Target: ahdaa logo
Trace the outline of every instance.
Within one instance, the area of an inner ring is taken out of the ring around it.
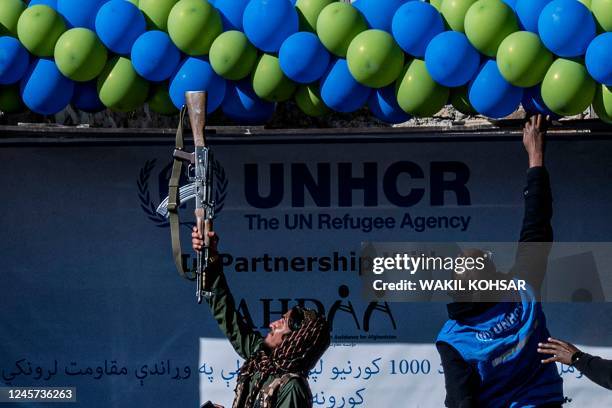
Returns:
[[[148,219],[155,223],[157,227],[164,228],[169,226],[169,222],[165,216],[157,212],[158,205],[168,198],[168,183],[171,176],[172,168],[172,162],[163,167],[157,174],[157,178],[153,176],[157,163],[157,159],[151,159],[146,161],[139,173],[137,181],[138,195],[141,207]],[[222,211],[227,194],[229,181],[225,171],[217,159],[213,161],[214,182],[213,194],[215,205],[215,217]],[[184,210],[187,202],[193,198],[190,187],[190,183],[184,171],[180,178],[179,184],[181,187],[180,208]],[[152,188],[157,190],[158,196],[158,200],[152,199]],[[181,224],[191,228],[194,222],[181,222]]]

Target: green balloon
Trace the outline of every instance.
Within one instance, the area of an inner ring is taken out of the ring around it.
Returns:
[[[497,53],[497,64],[501,74],[507,81],[513,85],[521,87],[531,87],[541,83],[553,61],[553,55],[543,44],[537,34],[525,31],[520,31],[511,34],[502,41]]]
[[[572,116],[584,112],[592,102],[596,91],[596,83],[589,75],[585,66],[579,62],[572,60],[559,58],[550,67],[541,85],[541,92],[543,100],[547,107],[555,113],[565,116]]]
[[[468,86],[461,86],[463,87],[452,88],[450,91],[450,101],[453,107],[458,111],[465,115],[476,115],[478,114],[471,104],[469,100],[468,93]]]
[[[448,27],[452,30],[460,32],[464,32],[464,22],[466,14],[468,10],[476,0],[442,0],[440,7],[440,11]]]
[[[326,6],[320,13],[317,20],[316,28],[317,34],[322,43],[329,51],[337,56],[344,58],[351,42],[359,33],[368,29],[366,21],[358,10],[348,3],[335,2]]]
[[[20,41],[29,52],[39,57],[49,57],[53,55],[55,45],[58,39],[66,29],[63,18],[54,10],[50,7],[45,5],[35,5],[26,9],[21,15],[18,21],[17,28],[18,37]]]
[[[97,87],[100,100],[104,105],[113,110],[121,112],[127,112],[135,110],[143,104],[147,98],[149,89],[149,83],[137,74],[128,58],[122,57],[116,57],[108,61],[99,77],[97,83]]]
[[[441,9],[441,5],[443,1],[444,0],[430,0],[430,4],[436,8],[439,12]]]
[[[349,70],[354,78],[361,84],[374,88],[380,88],[388,85],[395,81],[402,71],[404,63],[404,54],[391,35],[385,31],[373,29],[364,31],[357,35],[350,44],[347,53],[347,62]]]
[[[319,88],[317,84],[310,84],[308,85],[301,85],[298,89],[295,95],[295,100],[298,106],[303,112],[309,116],[316,117],[321,116],[329,112],[328,108],[320,97]]]
[[[17,24],[20,16],[26,7],[24,3],[20,0],[0,0],[0,36],[10,36],[17,37]]]
[[[295,4],[296,10],[298,14],[300,31],[316,32],[317,19],[321,11],[328,5],[337,0],[298,0]]]
[[[449,97],[449,89],[436,83],[429,74],[423,60],[412,59],[405,67],[396,84],[396,92],[398,104],[405,112],[418,117],[425,117],[432,116],[445,106]]]
[[[168,32],[172,40],[179,49],[189,55],[194,56],[207,55],[213,42],[223,31],[221,17],[215,8],[205,0],[180,0],[172,9],[169,15],[167,24]]]
[[[67,31],[61,35],[56,44],[54,55],[56,64],[61,73],[65,76],[73,80],[82,82],[89,81],[97,77],[103,69],[107,60],[107,50],[99,40],[94,32],[85,28],[75,28]]]
[[[147,23],[147,27],[151,30],[156,30],[167,31],[167,21],[171,10],[178,0],[138,0],[138,6],[144,15]]]
[[[6,86],[0,86],[0,111],[4,113],[14,113],[21,112],[25,110],[25,106],[22,101],[20,95],[20,91],[19,84],[14,84]]]
[[[465,16],[464,27],[466,35],[473,46],[482,53],[490,57],[495,57],[499,46],[507,36],[519,30],[518,23],[514,12],[507,4],[500,0],[479,0],[471,6]]]
[[[278,57],[268,54],[263,54],[259,59],[252,74],[252,82],[254,91],[256,95],[265,100],[273,102],[280,102],[290,99],[296,89],[296,85],[289,78],[285,76],[281,69]]]
[[[612,30],[612,0],[592,0],[591,9],[594,16],[598,25],[602,31],[611,32]]]
[[[596,94],[593,103],[593,107],[595,112],[602,121],[609,124],[612,124],[612,87],[607,86],[598,84]]]
[[[162,83],[152,83],[148,98],[147,103],[150,109],[155,112],[164,115],[173,115],[179,112],[173,103],[169,95],[169,90],[167,81]]]
[[[210,48],[209,58],[212,68],[216,73],[224,78],[231,80],[239,80],[248,76],[252,70],[257,59],[257,50],[248,40],[246,36],[242,32],[233,30],[224,32],[215,39]]]

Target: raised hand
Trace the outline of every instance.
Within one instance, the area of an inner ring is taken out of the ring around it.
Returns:
[[[204,241],[201,233],[199,233],[197,228],[195,225],[192,230],[192,248],[197,252],[201,251],[204,245]],[[218,255],[218,248],[219,236],[213,231],[209,231],[208,236],[210,239],[209,256],[212,257]]]
[[[544,162],[545,138],[547,130],[549,118],[548,117],[544,118],[542,114],[538,114],[530,117],[529,121],[525,124],[523,132],[523,144],[529,156],[529,167],[534,167],[543,166]]]

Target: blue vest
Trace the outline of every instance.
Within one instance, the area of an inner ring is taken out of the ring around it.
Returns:
[[[478,406],[497,408],[503,407],[520,408],[536,407],[546,403],[563,402],[562,381],[557,371],[556,364],[541,364],[542,356],[537,351],[537,342],[545,342],[549,335],[544,314],[540,303],[534,301],[533,291],[521,292],[521,301],[499,303],[480,315],[462,321],[448,320],[438,335],[437,342],[445,342],[452,346],[460,353],[464,360],[477,369],[481,380],[478,397]]]

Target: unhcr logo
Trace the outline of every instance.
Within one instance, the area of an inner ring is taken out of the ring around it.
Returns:
[[[513,310],[513,311],[505,315],[505,317],[490,328],[486,330],[481,331],[476,334],[476,338],[481,341],[490,341],[498,337],[504,333],[513,329],[516,327],[520,320],[523,310],[522,304],[518,304]]]

